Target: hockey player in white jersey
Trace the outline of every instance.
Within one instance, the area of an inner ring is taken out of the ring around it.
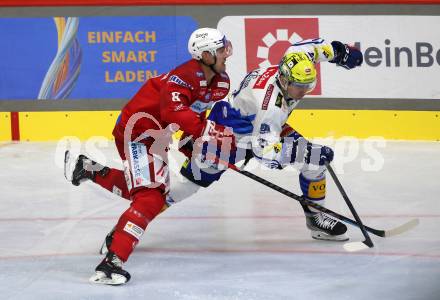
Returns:
[[[326,172],[325,161],[332,162],[334,154],[331,148],[311,143],[287,124],[288,117],[304,96],[313,90],[316,84],[316,63],[327,61],[338,64],[349,69],[358,66],[362,63],[362,55],[360,51],[336,41],[329,43],[321,39],[313,39],[300,42],[291,46],[286,52],[279,65],[253,71],[248,74],[241,83],[240,87],[234,92],[230,101],[233,107],[239,110],[242,115],[256,115],[253,123],[254,127],[251,141],[254,157],[269,168],[281,169],[295,163],[300,167],[299,183],[304,196],[309,199],[325,207],[326,185]],[[345,225],[325,214],[303,205],[307,226],[311,231],[312,237],[316,239],[343,241],[347,240]]]

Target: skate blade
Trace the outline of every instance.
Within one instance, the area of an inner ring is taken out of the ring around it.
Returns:
[[[90,277],[89,281],[92,283],[98,284],[115,285],[121,285],[126,283],[127,282],[127,278],[121,275],[117,274],[111,274],[111,278],[107,277],[104,273],[100,271],[96,271],[94,275]]]
[[[341,242],[350,240],[349,239],[349,237],[345,234],[334,236],[329,235],[322,232],[316,231],[311,231],[311,235],[313,239],[319,240],[332,241]]]

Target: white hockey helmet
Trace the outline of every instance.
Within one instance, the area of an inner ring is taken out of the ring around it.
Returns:
[[[188,50],[191,55],[194,59],[201,60],[203,51],[208,51],[214,56],[216,56],[216,50],[220,48],[225,47],[226,52],[227,56],[232,55],[232,45],[230,41],[226,39],[226,36],[218,30],[213,28],[201,28],[194,31],[191,35],[188,42]]]

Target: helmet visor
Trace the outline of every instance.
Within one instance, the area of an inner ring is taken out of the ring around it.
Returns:
[[[228,40],[227,41],[226,36],[224,36],[221,42],[223,46],[219,48],[218,48],[216,52],[219,54],[223,54],[226,57],[228,57],[232,55],[233,51],[232,43]]]
[[[233,47],[231,41],[227,40],[225,42],[225,53],[227,56],[228,57],[232,55],[233,53]]]
[[[289,84],[291,86],[292,86],[307,90],[306,91],[306,93],[309,93],[313,91],[316,86],[316,80],[312,81],[314,82],[308,83],[302,83],[294,81],[290,81]]]

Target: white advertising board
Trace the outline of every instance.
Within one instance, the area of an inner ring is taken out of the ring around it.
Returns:
[[[348,70],[326,62],[319,64],[319,84],[312,97],[345,98],[412,99],[440,99],[440,16],[430,16],[358,15],[356,16],[228,16],[221,19],[217,27],[233,42],[234,54],[228,60],[228,72],[231,78],[232,88],[236,88],[242,79],[250,70],[270,64],[277,64],[288,46],[292,43],[303,39],[321,37],[328,41],[336,40],[358,46],[364,55],[364,64],[359,68]]]

